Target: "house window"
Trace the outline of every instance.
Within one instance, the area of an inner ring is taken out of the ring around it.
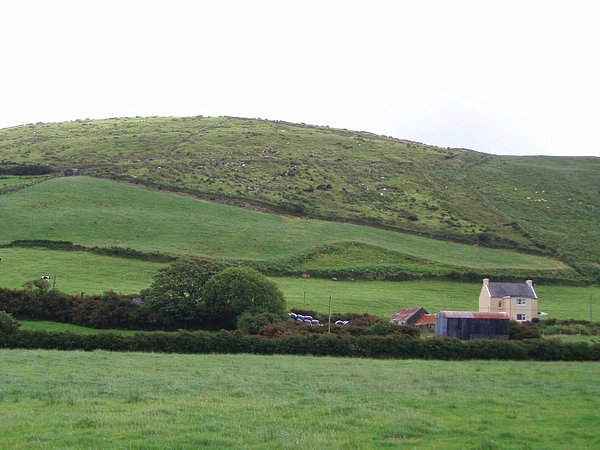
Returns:
[[[525,306],[526,304],[526,299],[517,299],[516,302],[517,305],[520,306]]]
[[[498,302],[498,306],[499,308],[502,307],[502,302],[500,299]]]
[[[526,314],[517,314],[517,321],[524,321],[528,320],[526,318]]]

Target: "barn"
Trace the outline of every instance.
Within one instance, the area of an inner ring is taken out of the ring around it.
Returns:
[[[480,339],[509,339],[510,317],[508,313],[504,312],[477,312],[455,311],[440,311],[436,316],[435,332],[437,336],[451,337],[463,340]]]

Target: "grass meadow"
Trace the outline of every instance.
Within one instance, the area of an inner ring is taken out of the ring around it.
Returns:
[[[122,293],[138,293],[143,289],[149,286],[154,276],[165,264],[113,257],[84,252],[26,248],[18,248],[0,248],[0,256],[2,260],[0,264],[0,287],[16,289],[21,288],[24,283],[37,279],[44,275],[49,276],[51,284],[61,291],[72,294],[82,293],[93,294],[111,290]]]
[[[20,325],[20,330],[26,330],[59,331],[66,331],[74,333],[82,334],[115,333],[125,335],[132,335],[137,332],[133,330],[117,329],[98,329],[58,322],[37,320],[17,320]]]
[[[354,359],[280,356],[228,355],[168,355],[127,353],[0,350],[0,448],[22,449],[61,448],[161,449],[168,448],[285,448],[304,449],[328,448],[507,449],[552,449],[599,448],[600,436],[596,427],[600,420],[600,386],[592,381],[600,377],[600,365],[593,363],[475,361],[465,362]]]
[[[215,258],[275,261],[286,260],[328,244],[343,242],[356,242],[415,258],[426,262],[485,270],[504,269],[541,270],[569,270],[565,264],[555,259],[477,246],[449,242],[362,226],[261,213],[241,208],[218,204],[88,177],[67,177],[52,179],[29,188],[0,196],[0,209],[4,212],[0,217],[1,240],[5,243],[21,239],[65,240],[84,245],[106,247],[116,246],[175,255],[205,255]]]
[[[14,188],[28,186],[42,181],[48,177],[32,176],[14,176],[0,175],[0,192]]]
[[[348,312],[369,313],[385,317],[391,316],[398,308],[422,306],[431,312],[442,310],[473,310],[477,308],[481,284],[443,281],[335,281],[315,278],[271,277],[284,292],[289,307],[315,310],[326,313],[329,307],[329,296],[332,296],[332,311],[342,313]],[[0,255],[3,259],[0,265],[0,287],[18,289],[26,282],[47,274],[53,283],[56,276],[56,288],[70,294],[86,293],[97,294],[110,290],[127,294],[134,294],[149,286],[153,277],[165,264],[98,255],[91,253],[25,248],[1,248]],[[551,317],[563,319],[580,319],[589,320],[589,302],[592,295],[592,310],[594,321],[600,317],[600,287],[586,286],[537,285],[536,290],[540,298],[539,310],[549,313]]]
[[[366,312],[388,318],[401,307],[423,307],[432,313],[442,310],[462,310],[471,311],[478,310],[478,300],[481,287],[481,283],[468,283],[437,281],[416,281],[394,282],[370,281],[338,281],[282,277],[272,279],[276,281],[285,294],[289,308],[299,308],[327,312],[329,307],[329,296],[332,296],[332,312]],[[554,285],[535,286],[539,299],[539,310],[546,312],[552,317],[564,319],[590,320],[590,296],[592,296],[592,319],[597,322],[600,318],[600,287],[596,286],[578,287]]]

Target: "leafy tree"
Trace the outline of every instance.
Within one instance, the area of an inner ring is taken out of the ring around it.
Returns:
[[[282,317],[286,310],[285,297],[276,284],[256,270],[245,268],[229,268],[215,275],[207,281],[204,290],[204,304],[207,312],[227,322],[231,325],[235,324],[238,317],[245,313],[255,314],[269,312]]]
[[[169,326],[182,326],[186,328],[190,323],[198,320],[202,314],[203,290],[206,282],[214,275],[226,268],[226,264],[210,259],[193,257],[195,258],[180,259],[160,271],[154,278],[152,285],[141,293],[145,303],[149,310],[158,315],[162,322]]]
[[[13,333],[17,331],[20,325],[13,317],[12,315],[4,311],[0,311],[0,334],[6,334]]]

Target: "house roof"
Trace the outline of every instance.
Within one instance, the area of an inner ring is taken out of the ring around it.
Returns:
[[[537,296],[533,288],[526,283],[502,283],[490,282],[487,286],[489,292],[491,297],[520,297],[533,298],[537,299]]]
[[[465,319],[463,318],[482,320],[488,319],[505,320],[509,320],[510,318],[509,314],[505,312],[480,312],[458,311],[441,311],[438,313],[440,318],[454,318]]]
[[[418,308],[402,308],[397,311],[392,317],[390,320],[393,321],[405,321],[409,319],[413,316],[418,312],[422,310],[423,310],[426,315],[427,311],[420,307]]]
[[[436,316],[433,314],[426,314],[421,317],[415,322],[415,325],[420,326],[435,325],[436,321]]]

